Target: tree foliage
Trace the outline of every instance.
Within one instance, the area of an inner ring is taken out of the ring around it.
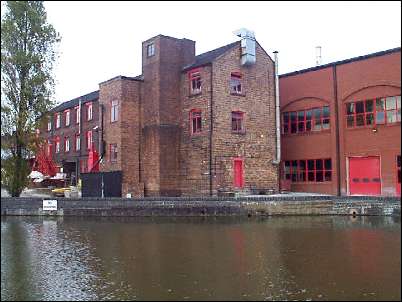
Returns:
[[[57,55],[56,48],[60,39],[59,35],[51,24],[47,23],[47,15],[42,1],[6,1],[6,10],[1,22],[1,127],[2,145],[2,185],[9,191],[12,196],[19,196],[26,184],[29,168],[27,161],[35,151],[36,141],[35,129],[39,127],[40,119],[53,105],[52,97],[54,90],[53,68]]]

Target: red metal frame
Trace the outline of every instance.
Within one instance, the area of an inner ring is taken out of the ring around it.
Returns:
[[[303,183],[319,183],[323,182],[327,183],[332,181],[332,162],[331,158],[323,158],[323,159],[287,160],[283,161],[282,166],[282,180],[290,180],[293,184],[294,182]],[[330,159],[331,163],[331,169],[325,169],[325,161]],[[317,170],[316,161],[322,160],[322,169]],[[321,181],[317,181],[317,172],[322,172],[323,177]],[[308,161],[313,161],[314,167],[313,169],[308,169]],[[309,173],[314,172],[314,181],[309,181]],[[330,180],[326,180],[326,173],[330,171]],[[302,171],[300,162],[304,162],[305,163],[304,167],[306,168]],[[286,163],[289,162],[289,170],[287,174],[286,167]],[[293,165],[296,161],[296,166],[295,173],[294,173]],[[293,180],[293,175],[296,174],[295,180]],[[304,181],[301,176],[301,175],[304,175]]]
[[[282,135],[292,135],[300,133],[305,133],[325,131],[330,129],[330,106],[324,106],[320,107],[316,107],[295,111],[282,112]],[[320,130],[314,130],[316,124],[314,114],[314,110],[320,109]],[[324,108],[329,108],[329,117],[324,117]],[[307,119],[306,111],[311,111],[311,119]],[[309,131],[306,127],[308,120],[312,124]],[[329,128],[325,128],[322,126],[327,119]],[[294,112],[296,120],[292,122],[291,117]],[[284,121],[285,117],[284,119],[285,113],[288,117],[288,121],[286,124]],[[296,132],[291,132],[292,126],[295,124]],[[299,118],[299,113],[303,113],[303,118],[301,121]],[[299,132],[299,124],[303,125],[303,130]],[[285,131],[285,125],[287,126],[287,131]]]
[[[232,133],[245,133],[245,112],[239,111],[232,111],[231,114],[231,125]],[[240,130],[233,129],[233,122],[234,118],[236,121],[236,128],[238,129],[239,123],[240,120],[241,129]]]
[[[192,135],[196,135],[202,132],[202,111],[199,109],[193,109],[189,111],[189,116],[190,134]],[[194,129],[197,131],[194,131],[193,122],[194,119],[196,119],[196,125],[198,125],[197,121],[199,118],[201,126],[199,130],[198,129]],[[199,114],[199,116],[194,116],[195,112],[197,114]]]
[[[244,162],[243,158],[239,158],[239,157],[233,159],[233,175],[234,175],[233,179],[234,187],[239,188],[243,188],[244,186]],[[240,172],[238,169],[239,165],[237,164],[240,163]]]
[[[397,96],[392,96],[378,97],[371,99],[364,100],[351,102],[347,102],[345,105],[346,128],[351,129],[355,128],[370,127],[376,127],[377,125],[394,124],[400,122],[398,119],[398,109],[402,109],[398,105],[398,101],[397,97],[401,97],[396,95]],[[391,97],[395,97],[395,101],[396,105],[395,109],[387,109],[387,98]],[[364,106],[364,113],[356,113],[356,103],[360,103],[358,102],[363,102]],[[388,122],[388,112],[395,112],[397,118],[395,122]],[[382,112],[384,113],[384,122],[380,123],[377,122],[377,113]],[[384,100],[384,108],[381,110],[377,110],[377,100]],[[363,125],[359,126],[356,126],[357,116],[363,115]],[[373,111],[367,111],[367,105],[368,101],[373,101]],[[353,113],[348,114],[348,107],[350,104],[354,104],[355,109]],[[367,115],[373,115],[373,124],[367,124]],[[353,126],[348,126],[348,118],[353,116]]]

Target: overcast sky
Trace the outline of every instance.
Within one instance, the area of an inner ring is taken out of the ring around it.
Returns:
[[[49,21],[63,37],[59,47],[60,57],[55,71],[56,79],[56,99],[57,103],[66,101],[98,89],[98,84],[117,75],[134,76],[141,74],[141,42],[159,34],[182,38],[187,38],[196,41],[196,55],[238,40],[233,31],[242,27],[253,30],[257,39],[263,48],[272,56],[274,49],[279,51],[279,74],[315,66],[315,46],[322,46],[322,64],[401,46],[401,2],[307,2],[187,2],[62,2],[50,1],[45,3]]]

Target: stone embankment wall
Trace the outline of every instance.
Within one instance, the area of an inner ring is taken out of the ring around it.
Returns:
[[[42,198],[1,198],[1,215],[20,215],[41,216],[45,215],[56,216],[260,216],[283,215],[379,215],[386,216],[393,215],[400,216],[400,199],[395,197],[347,197],[321,196],[273,197],[266,196],[262,197],[214,198],[149,198],[137,199],[115,198],[84,198],[80,199],[48,198],[58,200],[58,211],[42,211]]]

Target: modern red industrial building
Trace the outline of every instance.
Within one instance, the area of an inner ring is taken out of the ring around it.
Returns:
[[[391,196],[400,195],[401,179],[401,48],[396,48],[384,51],[281,75],[279,80],[280,86],[282,146],[282,161],[281,178],[283,187],[290,186],[290,191],[315,192],[339,195],[378,195]]]

